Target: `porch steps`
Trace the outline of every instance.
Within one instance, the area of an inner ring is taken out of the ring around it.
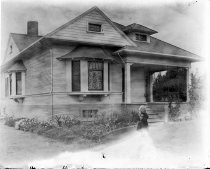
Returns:
[[[164,111],[162,108],[158,107],[158,109],[156,106],[156,108],[152,106],[151,108],[148,104],[146,107],[147,113],[149,116],[148,122],[151,123],[160,123],[164,122],[164,120],[160,118],[160,112],[162,115],[163,110]]]

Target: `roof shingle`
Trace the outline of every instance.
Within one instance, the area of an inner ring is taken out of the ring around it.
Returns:
[[[21,51],[27,47],[34,42],[41,38],[43,36],[30,36],[25,34],[21,34],[11,33],[11,37],[12,37],[19,50]]]
[[[176,55],[193,57],[198,58],[198,56],[190,52],[178,47],[153,37],[150,37],[150,43],[144,43],[136,41],[135,42],[137,45],[137,47],[126,46],[127,49],[133,49],[146,52],[167,54],[170,55]]]
[[[124,32],[130,32],[128,31],[133,32],[137,32],[146,33],[150,35],[157,33],[159,32],[156,31],[151,29],[139,24],[134,23],[132,24],[131,24],[127,26],[124,28],[123,29]]]

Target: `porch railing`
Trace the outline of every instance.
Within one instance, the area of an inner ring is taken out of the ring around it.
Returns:
[[[171,102],[169,101],[179,102],[186,101],[186,92],[181,92],[183,93],[179,92],[163,92],[163,93],[156,95],[158,94],[154,94],[153,99],[154,97],[154,101],[159,102]]]

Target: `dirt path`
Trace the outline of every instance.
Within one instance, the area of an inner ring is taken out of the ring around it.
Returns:
[[[30,161],[37,159],[49,158],[57,155],[62,152],[69,151],[74,151],[76,150],[78,145],[76,146],[71,144],[67,144],[50,139],[43,137],[33,133],[16,130],[12,127],[9,127],[3,124],[3,121],[0,121],[0,166],[3,165],[15,167],[17,167],[18,162],[20,165],[25,164],[27,164],[29,160]]]

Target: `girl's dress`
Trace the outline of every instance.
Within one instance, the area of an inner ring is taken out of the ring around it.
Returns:
[[[107,157],[113,158],[113,155],[114,156],[121,159],[121,158],[130,159],[136,159],[137,161],[141,160],[145,161],[150,160],[156,156],[156,149],[150,136],[149,135],[147,128],[148,128],[148,124],[147,119],[148,119],[148,115],[146,113],[142,115],[142,117],[137,124],[137,129],[126,136],[121,141],[116,143],[111,146],[107,147],[104,152],[107,154]]]
[[[148,122],[147,121],[148,117],[147,113],[141,113],[139,121],[137,124],[137,130],[139,130],[144,128],[148,128]]]

